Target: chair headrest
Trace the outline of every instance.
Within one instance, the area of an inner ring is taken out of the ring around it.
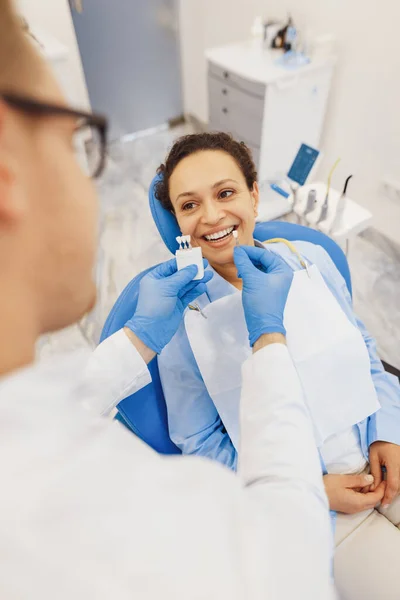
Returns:
[[[162,179],[162,174],[157,174],[154,178],[150,186],[149,193],[149,202],[152,215],[159,232],[165,244],[171,253],[174,254],[178,248],[178,244],[176,241],[176,237],[182,235],[176,219],[174,215],[163,207],[155,196],[155,187],[158,181]]]

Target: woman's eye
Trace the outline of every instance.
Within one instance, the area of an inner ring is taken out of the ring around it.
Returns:
[[[233,190],[223,190],[219,195],[220,198],[224,199],[228,198],[234,193]]]
[[[193,202],[189,202],[183,206],[182,209],[182,210],[187,211],[187,210],[191,210],[195,207],[195,203]]]

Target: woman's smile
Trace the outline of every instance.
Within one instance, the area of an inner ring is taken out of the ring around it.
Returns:
[[[228,226],[224,225],[214,229],[208,233],[203,235],[202,239],[213,248],[220,247],[224,247],[234,242],[233,231],[238,229],[239,225],[234,225]]]

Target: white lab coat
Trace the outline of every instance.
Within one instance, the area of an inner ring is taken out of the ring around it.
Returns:
[[[26,368],[0,381],[0,461],[1,465],[0,522],[0,599],[87,600],[148,600],[195,600],[199,599],[259,600],[324,600],[334,597],[330,576],[331,532],[319,461],[296,373],[285,345],[271,345],[257,352],[243,367],[242,426],[239,476],[205,459],[190,457],[161,457],[116,422],[92,415],[82,403],[101,413],[111,409],[121,398],[147,384],[150,377],[146,366],[122,330],[103,343],[94,353],[85,378],[81,377],[83,358]]]

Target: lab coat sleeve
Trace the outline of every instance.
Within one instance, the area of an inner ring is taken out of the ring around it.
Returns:
[[[184,454],[204,456],[217,461],[232,469],[236,469],[237,461],[237,454],[228,434],[225,429],[213,402],[209,395],[192,352],[183,322],[177,333],[160,355],[158,361],[160,376],[167,408],[169,431],[171,439]]]
[[[275,344],[258,351],[243,365],[243,384],[241,406],[241,440],[238,471],[255,506],[263,508],[266,534],[271,541],[262,560],[274,573],[274,581],[279,582],[279,589],[271,597],[280,599],[293,598],[293,581],[296,581],[296,598],[329,598],[330,562],[333,550],[333,544],[327,498],[324,489],[320,461],[314,439],[311,421],[303,397],[301,386],[286,346]],[[262,520],[258,514],[253,527],[260,527]]]
[[[381,408],[367,419],[368,446],[377,441],[386,441],[400,445],[400,385],[398,379],[385,371],[377,351],[375,339],[370,334],[363,323],[354,313],[350,295],[344,280],[326,251],[318,246],[314,246],[314,254],[308,256],[318,267],[327,284],[351,322],[358,328],[362,335],[369,354],[371,375]]]
[[[132,343],[122,329],[121,329],[102,342],[94,351],[85,370],[85,377],[88,383],[93,382],[93,388],[100,391],[95,396],[95,400],[90,402],[90,408],[100,414],[106,415],[111,412],[120,401],[147,385],[151,382],[151,377],[146,364]]]

